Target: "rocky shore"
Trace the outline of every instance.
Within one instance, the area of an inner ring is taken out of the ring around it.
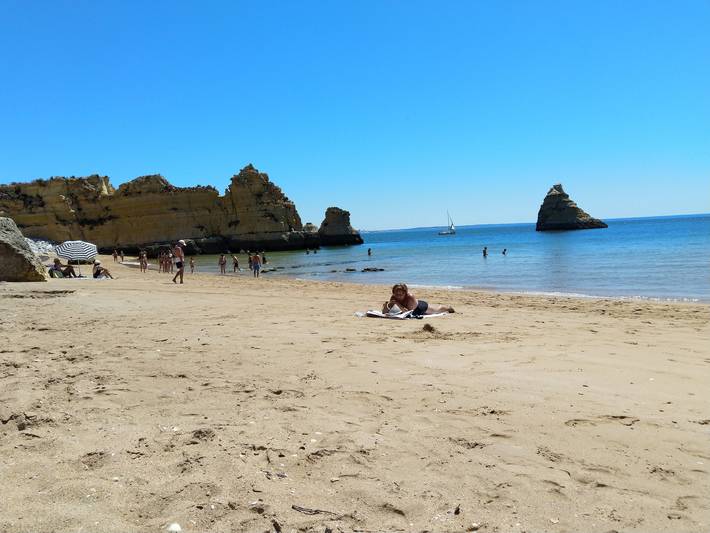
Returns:
[[[349,212],[339,208],[329,207],[318,231],[313,224],[303,225],[295,205],[269,177],[252,166],[248,165],[233,177],[223,196],[212,186],[176,187],[160,175],[142,176],[114,188],[107,176],[63,177],[0,186],[0,216],[11,217],[26,237],[59,241],[79,239],[94,242],[105,254],[118,246],[128,253],[134,253],[141,249],[153,250],[182,238],[188,241],[189,253],[217,253],[247,249],[267,251],[312,248],[324,245],[362,244],[362,236],[351,226]]]

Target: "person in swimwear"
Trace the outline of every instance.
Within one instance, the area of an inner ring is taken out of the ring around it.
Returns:
[[[50,274],[54,277],[51,272],[60,272],[63,277],[78,277],[72,265],[67,264],[67,265],[62,264],[60,258],[55,258],[52,265],[49,270],[51,271]]]
[[[114,279],[113,277],[107,269],[101,266],[101,261],[95,259],[93,269],[93,279],[107,278]]]
[[[441,313],[455,313],[454,309],[450,306],[430,305],[425,300],[418,300],[413,294],[409,292],[406,284],[402,283],[393,286],[390,300],[384,303],[382,313],[389,313],[393,306],[397,306],[402,312],[411,310],[413,316],[420,316]]]

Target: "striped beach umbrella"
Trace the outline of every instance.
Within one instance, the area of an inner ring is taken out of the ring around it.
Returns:
[[[94,244],[82,241],[65,241],[54,248],[56,255],[67,260],[80,261],[90,261],[98,254],[97,246]]]

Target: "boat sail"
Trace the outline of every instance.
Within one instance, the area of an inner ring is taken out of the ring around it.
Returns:
[[[448,210],[447,213],[448,225],[447,223],[448,228],[447,230],[441,231],[437,234],[440,235],[455,235],[456,233],[455,225],[454,225],[453,221],[450,216]]]

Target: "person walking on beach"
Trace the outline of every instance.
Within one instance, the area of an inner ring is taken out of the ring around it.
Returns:
[[[260,273],[261,267],[261,259],[257,252],[255,253],[252,258],[252,262],[253,276],[257,278],[258,278]]]
[[[402,282],[393,286],[392,290],[392,294],[390,298],[383,306],[382,313],[390,313],[395,305],[403,312],[412,310],[412,316],[420,316],[441,313],[455,313],[453,307],[440,305],[429,305],[426,301],[417,299],[414,294],[409,292],[407,285]]]
[[[179,276],[180,280],[180,284],[183,284],[184,268],[185,257],[184,253],[183,248],[186,244],[184,240],[179,240],[175,245],[173,249],[173,255],[175,256],[176,260],[175,266],[177,267],[177,272],[172,279],[173,283],[177,283],[176,280]]]
[[[485,259],[488,255],[488,252],[487,247],[485,247],[484,246],[482,254]]]
[[[232,255],[233,263],[233,271],[235,274],[238,270],[240,271],[238,258],[236,255]]]
[[[191,257],[190,260],[190,264],[191,274],[194,274],[195,266],[195,262],[193,257]]]
[[[226,274],[226,265],[227,261],[225,255],[221,254],[218,260],[218,265],[220,270],[220,274]]]

